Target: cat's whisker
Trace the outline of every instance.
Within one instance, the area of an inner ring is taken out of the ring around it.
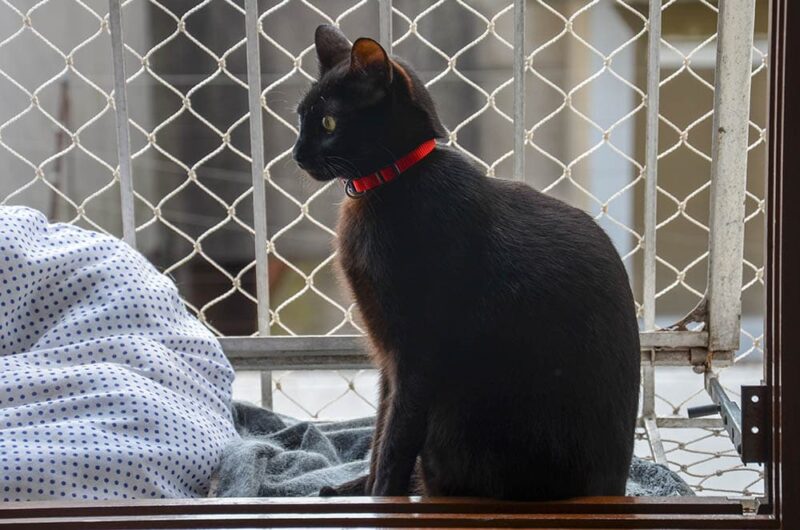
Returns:
[[[344,158],[336,156],[325,157],[325,161],[333,166],[333,167],[342,172],[341,178],[356,178],[360,176],[358,169],[352,162]]]

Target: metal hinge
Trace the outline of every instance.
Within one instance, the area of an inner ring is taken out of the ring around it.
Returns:
[[[767,406],[768,388],[764,385],[741,386],[742,408],[729,398],[719,381],[716,374],[707,371],[705,387],[715,405],[696,407],[688,411],[690,417],[695,417],[719,413],[723,421],[723,425],[732,441],[743,463],[766,463],[768,459],[769,410]]]

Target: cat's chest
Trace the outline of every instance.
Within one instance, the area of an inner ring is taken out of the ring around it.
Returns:
[[[402,271],[407,263],[401,256],[397,247],[398,227],[394,227],[384,218],[376,218],[371,211],[365,211],[363,203],[345,205],[339,219],[337,245],[337,258],[338,264],[357,303],[370,337],[377,349],[379,364],[388,365],[387,353],[397,349],[398,337],[402,335],[405,309],[411,305],[414,294],[409,290]]]
[[[392,263],[398,261],[398,227],[394,226],[389,219],[375,215],[363,203],[355,202],[344,206],[340,216],[338,231],[338,257],[340,266],[354,290],[362,286],[371,290],[376,290],[391,285]]]
[[[457,227],[445,209],[438,209],[435,213],[410,200],[402,202],[403,207],[392,207],[384,201],[377,205],[361,200],[354,200],[344,204],[340,213],[338,232],[338,262],[356,296],[362,295],[361,291],[369,291],[371,295],[379,295],[396,304],[405,304],[410,298],[419,302],[419,296],[430,297],[459,278],[462,265],[467,262],[466,237],[462,228]]]

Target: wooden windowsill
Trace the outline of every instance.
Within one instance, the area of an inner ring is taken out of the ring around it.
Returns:
[[[658,527],[689,528],[774,528],[777,524],[772,517],[764,515],[743,515],[741,503],[721,497],[598,497],[552,502],[530,503],[458,498],[394,498],[352,497],[348,498],[262,498],[143,500],[86,502],[28,502],[0,507],[0,529],[5,525],[33,528],[127,528],[302,527],[495,527],[609,528]]]

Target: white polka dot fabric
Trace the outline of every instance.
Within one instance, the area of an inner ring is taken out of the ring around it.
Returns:
[[[30,500],[90,500],[205,496],[225,444],[236,436],[229,409],[234,372],[211,333],[187,312],[173,283],[155,270],[144,257],[116,239],[63,224],[48,224],[43,214],[22,207],[0,207],[0,497],[5,501]]]

